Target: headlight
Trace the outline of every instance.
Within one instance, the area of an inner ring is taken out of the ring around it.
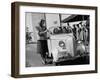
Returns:
[[[60,47],[64,49],[67,48],[65,46],[65,42],[63,41],[59,41],[59,47]]]

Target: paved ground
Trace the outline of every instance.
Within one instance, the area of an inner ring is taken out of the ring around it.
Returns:
[[[27,67],[34,66],[43,66],[42,61],[41,63],[42,59],[39,53],[37,53],[36,45],[32,44],[27,44],[26,47],[26,65]]]
[[[42,66],[53,66],[53,64],[43,64],[41,56],[38,52],[37,54],[37,48],[35,44],[27,44],[26,47],[26,67],[29,67],[33,66],[31,67]]]
[[[36,44],[27,44],[26,47],[26,67],[33,67],[46,66],[54,66],[54,64],[44,64],[43,65],[41,56],[38,52],[37,54],[37,49]],[[89,64],[89,57],[84,57],[76,59],[74,61],[70,60],[69,61],[65,61],[58,63],[61,65],[71,65],[84,64]]]

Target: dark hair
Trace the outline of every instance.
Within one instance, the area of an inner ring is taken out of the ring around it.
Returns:
[[[41,20],[39,24],[42,28],[43,26],[43,25],[45,21],[46,20],[42,19]]]

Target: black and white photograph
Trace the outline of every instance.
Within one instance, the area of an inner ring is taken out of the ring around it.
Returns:
[[[48,4],[36,3],[32,3],[16,2],[12,4],[12,76],[17,77],[29,77],[50,76],[61,75],[78,74],[93,73],[97,73],[97,7],[93,6],[88,6],[68,5]]]
[[[90,64],[90,15],[78,14],[70,14],[52,13],[40,13],[30,12],[26,12],[25,15],[25,26],[26,38],[25,38],[26,43],[25,47],[26,49],[25,53],[26,61],[26,67],[37,67],[48,66],[52,66],[77,65],[83,65]]]

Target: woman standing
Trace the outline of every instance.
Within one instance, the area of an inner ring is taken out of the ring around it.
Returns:
[[[45,24],[45,20],[43,19],[42,18],[39,24],[38,33],[38,34],[40,37],[39,41],[41,46],[41,56],[43,60],[42,62],[45,64],[46,62],[47,64],[46,57],[46,53],[48,52],[47,39],[48,38],[47,35],[47,31],[48,31]]]

